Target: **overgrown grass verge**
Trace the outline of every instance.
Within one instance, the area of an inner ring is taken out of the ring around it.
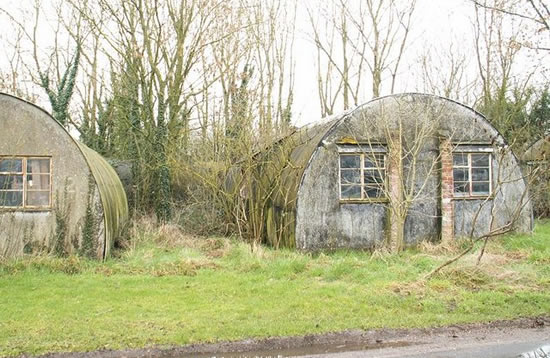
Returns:
[[[421,327],[539,315],[550,313],[550,222],[538,222],[535,234],[503,237],[491,242],[480,265],[476,265],[477,256],[472,255],[445,269],[429,281],[421,280],[425,274],[457,252],[460,248],[428,246],[393,256],[352,251],[341,251],[328,254],[306,254],[285,250],[276,251],[262,247],[252,253],[246,244],[224,238],[201,239],[186,236],[173,226],[156,227],[144,221],[136,225],[126,249],[117,257],[101,263],[81,258],[28,257],[0,262],[0,356],[65,351],[87,351],[105,348],[118,349],[159,345],[163,346],[237,339],[295,335],[343,330],[388,327]]]

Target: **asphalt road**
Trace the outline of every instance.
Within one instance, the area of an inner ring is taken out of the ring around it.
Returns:
[[[468,332],[460,336],[436,336],[418,341],[413,340],[409,342],[404,341],[396,342],[397,347],[388,346],[380,349],[373,348],[362,350],[354,350],[334,353],[325,353],[309,355],[299,355],[299,357],[317,358],[321,357],[332,358],[353,358],[364,357],[391,358],[395,357],[406,358],[472,358],[476,357],[493,358],[512,358],[526,352],[532,351],[542,346],[550,344],[550,327],[534,329],[515,329],[503,331],[483,332],[480,336],[479,332]]]
[[[307,357],[347,358],[365,357],[390,358],[394,357],[405,358],[467,358],[471,357],[494,358],[514,358],[523,353],[531,351],[544,345],[550,345],[550,315],[536,317],[480,323],[460,324],[447,326],[427,328],[397,329],[357,330],[291,337],[275,337],[256,340],[252,339],[230,342],[222,342],[169,347],[154,347],[116,351],[108,350],[46,354],[43,358],[134,358],[152,357],[173,358],[259,358]]]

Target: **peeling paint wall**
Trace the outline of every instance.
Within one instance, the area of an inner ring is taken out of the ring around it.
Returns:
[[[414,172],[414,188],[421,194],[412,202],[405,224],[405,242],[409,245],[425,240],[439,240],[441,230],[441,167],[439,159],[439,147],[441,135],[450,138],[453,143],[474,143],[493,148],[493,180],[494,194],[476,216],[481,201],[468,199],[453,199],[455,236],[466,236],[475,225],[475,234],[485,233],[512,220],[519,203],[523,203],[516,227],[517,231],[529,231],[532,227],[532,217],[530,203],[525,195],[526,189],[516,158],[506,147],[503,139],[493,127],[479,114],[471,109],[452,101],[435,96],[416,94],[388,96],[372,101],[345,116],[324,137],[305,170],[298,192],[296,215],[296,246],[301,249],[313,250],[327,248],[371,248],[384,241],[390,231],[388,203],[343,203],[339,197],[339,151],[338,142],[344,138],[361,143],[384,143],[388,146],[392,145],[390,138],[399,129],[403,133],[404,147],[410,147],[422,140],[418,154],[404,158],[404,177]]]

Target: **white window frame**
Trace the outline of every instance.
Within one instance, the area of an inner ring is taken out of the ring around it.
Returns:
[[[474,150],[462,149],[457,149],[452,152],[453,158],[452,170],[453,176],[453,197],[458,198],[472,198],[481,199],[491,197],[493,193],[493,159],[492,148],[488,148],[484,150],[478,148]],[[488,165],[489,177],[488,182],[489,186],[489,193],[477,193],[473,192],[473,183],[478,182],[486,183],[487,181],[473,181],[472,172],[472,156],[478,154],[483,154],[488,155]],[[468,183],[469,191],[464,193],[455,191],[454,172],[455,168],[468,169]],[[454,161],[454,154],[458,154],[467,156],[467,165],[455,166]]]
[[[25,211],[34,211],[50,210],[52,207],[52,169],[53,165],[51,156],[27,156],[17,155],[11,156],[1,155],[0,159],[15,160],[22,160],[22,172],[0,172],[1,175],[22,175],[23,178],[21,190],[1,190],[3,188],[0,188],[0,193],[3,192],[14,191],[18,191],[22,192],[22,206],[4,206],[0,205],[0,210]],[[35,189],[29,189],[27,178],[29,174],[44,175],[49,175],[49,186],[47,190]],[[28,173],[27,168],[27,164],[28,160],[43,160],[45,159],[49,160],[49,173]],[[27,196],[28,192],[48,192],[48,205],[27,205]]]
[[[382,147],[375,147],[363,150],[358,150],[356,145],[355,148],[348,148],[344,147],[339,149],[338,164],[338,182],[339,198],[341,202],[383,202],[387,201],[386,188],[387,190],[387,156],[386,149]],[[342,170],[353,169],[351,168],[341,168],[341,156],[360,156],[360,168],[353,168],[356,169],[360,169],[360,183],[354,184],[342,184]],[[369,185],[365,183],[365,171],[379,171],[383,176],[380,188],[382,195],[377,197],[370,197],[366,195],[365,188]],[[352,198],[342,197],[342,186],[354,186],[352,185],[360,186],[361,198]],[[365,157],[374,157],[377,156],[382,156],[384,165],[381,167],[377,166],[373,168],[365,168]]]

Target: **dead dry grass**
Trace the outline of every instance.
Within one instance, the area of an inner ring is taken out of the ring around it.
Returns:
[[[499,255],[486,253],[487,257],[482,258],[484,259],[477,265],[477,255],[467,255],[461,263],[444,268],[438,275],[438,277],[450,280],[462,287],[472,290],[477,290],[482,287],[487,288],[501,286],[505,283],[505,286],[512,290],[520,290],[528,288],[537,288],[538,284],[536,278],[527,272],[520,272],[506,266],[510,263],[510,259],[502,255]]]
[[[456,254],[460,252],[464,241],[456,240],[451,240],[444,242],[436,242],[438,243],[427,241],[422,241],[419,246],[419,250],[425,254],[438,256],[445,255]]]
[[[129,237],[133,238],[129,245],[129,248],[134,248],[146,241],[153,243],[157,246],[168,249],[181,248],[187,248],[196,249],[202,252],[209,257],[213,258],[217,258],[225,256],[231,247],[230,239],[224,238],[201,237],[189,234],[184,231],[181,226],[173,223],[166,223],[160,224],[153,218],[149,216],[144,216],[135,219],[129,232]]]

